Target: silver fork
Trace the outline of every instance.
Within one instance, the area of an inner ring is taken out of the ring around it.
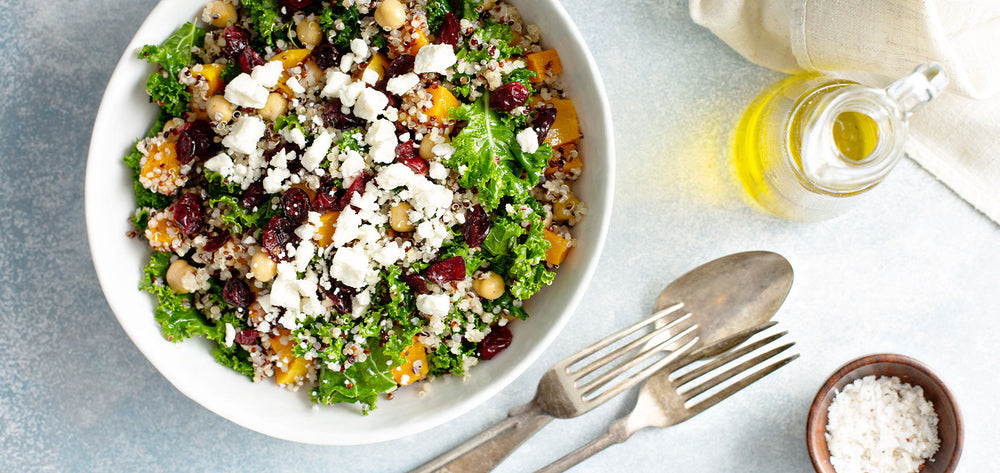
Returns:
[[[572,418],[587,412],[616,395],[630,388],[659,370],[678,361],[698,343],[697,326],[691,320],[692,314],[680,312],[684,304],[678,303],[657,312],[648,318],[609,336],[560,361],[542,376],[532,401],[511,410],[507,418],[449,451],[411,471],[410,473],[446,472],[463,473],[489,472],[515,449],[554,418]],[[648,333],[607,353],[577,369],[573,369],[575,365],[589,357],[650,327],[655,328]],[[640,369],[641,365],[655,355],[663,353],[668,347],[672,352]],[[590,379],[584,379],[599,372],[597,376]]]
[[[794,345],[790,343],[774,348],[748,359],[733,367],[723,370],[727,364],[760,349],[788,333],[781,332],[736,349],[732,349],[689,371],[683,371],[690,363],[711,350],[714,346],[704,347],[685,356],[681,362],[665,368],[651,377],[643,384],[635,407],[632,412],[614,422],[605,433],[583,446],[535,473],[553,473],[565,471],[607,447],[625,441],[637,431],[647,427],[665,427],[677,424],[700,413],[783,366],[799,356],[795,354],[755,371],[709,396],[691,403],[692,399],[722,385],[728,380],[750,371]],[[760,330],[773,326],[774,322],[757,327]]]

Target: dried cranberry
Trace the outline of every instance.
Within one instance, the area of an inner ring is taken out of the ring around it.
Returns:
[[[223,230],[223,231],[209,238],[204,247],[204,250],[208,252],[214,252],[221,248],[224,244],[228,242],[231,236],[229,230]]]
[[[249,45],[251,37],[248,31],[238,26],[230,26],[225,28],[222,34],[225,41],[224,52],[227,57],[234,61],[238,60],[239,56]]]
[[[258,207],[266,201],[268,197],[261,181],[255,181],[245,191],[241,199],[241,206],[248,210],[252,210]]]
[[[257,343],[258,337],[258,330],[248,329],[236,333],[234,339],[235,342],[241,345],[253,345]]]
[[[532,128],[536,133],[538,137],[539,146],[543,142],[556,118],[556,110],[553,108],[543,108],[536,113],[532,124]]]
[[[405,54],[401,54],[391,61],[385,72],[385,80],[386,80],[412,72],[414,67],[415,58],[413,55]]]
[[[428,162],[416,155],[414,148],[414,144],[412,140],[399,144],[395,151],[396,160],[412,169],[415,172],[419,174],[425,174],[428,169]]]
[[[450,12],[444,16],[438,36],[435,43],[440,44],[448,44],[453,46],[457,46],[460,35],[460,25],[456,16]]]
[[[526,86],[519,82],[510,82],[499,87],[493,91],[490,97],[490,104],[491,108],[505,112],[509,112],[516,108],[525,104],[530,96],[530,92]]]
[[[194,158],[196,149],[195,140],[187,133],[181,132],[177,140],[175,147],[178,161],[182,164],[187,164]]]
[[[332,44],[328,42],[324,42],[314,47],[312,54],[313,58],[321,69],[327,69],[338,65],[342,56],[340,51]]]
[[[341,99],[332,99],[325,108],[322,114],[325,124],[341,130],[345,130],[362,126],[363,122],[357,117],[352,114],[345,114],[342,110],[343,105]]]
[[[297,11],[307,7],[311,5],[315,0],[279,0],[278,5],[285,7],[291,12]]]
[[[228,304],[241,309],[247,309],[255,301],[255,296],[249,287],[246,282],[234,276],[227,281],[223,289],[223,298]]]
[[[327,298],[331,300],[334,309],[343,314],[349,314],[353,308],[352,297],[356,292],[356,290],[337,281],[333,281],[330,289],[324,291]]]
[[[251,47],[246,47],[240,54],[237,62],[241,71],[248,74],[251,73],[254,67],[265,64],[263,57]]]
[[[374,177],[372,173],[364,172],[356,178],[340,197],[336,205],[338,207],[342,210],[348,206],[353,198],[354,194],[362,194],[363,196],[367,183]]]
[[[298,227],[294,222],[283,216],[274,216],[268,223],[263,230],[262,239],[262,243],[269,254],[279,261],[287,259],[285,248],[288,243],[295,243],[299,240],[293,231]]]
[[[200,195],[195,193],[184,193],[174,205],[174,221],[180,228],[182,232],[188,235],[194,234],[201,228],[204,218],[204,208]]]
[[[313,202],[313,206],[319,210],[336,211],[340,211],[344,208],[336,208],[339,199],[346,191],[336,186],[334,181],[328,181],[320,186],[317,191],[316,196]]]
[[[505,326],[494,326],[490,332],[483,339],[479,348],[479,358],[483,360],[490,360],[510,346],[512,339],[512,332]]]
[[[466,212],[465,222],[463,228],[463,238],[470,248],[474,248],[480,246],[485,240],[491,228],[491,221],[482,206],[477,204]]]
[[[282,213],[291,220],[297,223],[301,223],[307,218],[310,207],[310,201],[307,193],[303,190],[299,188],[291,188],[281,196]]]
[[[465,279],[467,273],[464,259],[460,256],[456,256],[435,263],[428,267],[425,272],[426,278],[435,283],[441,285],[450,281],[459,281]]]
[[[429,290],[427,287],[427,283],[425,279],[418,274],[409,274],[411,275],[406,275],[401,278],[409,287],[414,293],[419,294],[429,294]]]

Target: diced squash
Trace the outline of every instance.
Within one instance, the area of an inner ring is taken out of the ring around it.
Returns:
[[[562,72],[562,67],[560,59],[556,50],[552,49],[529,54],[525,58],[526,66],[537,74],[532,78],[532,82],[539,83],[549,77],[553,76]]]
[[[549,265],[559,265],[564,261],[569,247],[570,240],[546,229],[543,231],[545,240],[549,242],[551,246],[546,252],[546,260]]]
[[[221,76],[223,65],[213,63],[211,64],[204,64],[199,71],[192,71],[192,76],[204,78],[208,85],[208,88],[206,92],[206,97],[210,97],[216,94],[222,90],[224,85]],[[193,87],[192,89],[191,94],[194,95]]]
[[[182,232],[172,218],[166,218],[165,214],[161,213],[157,213],[150,218],[144,233],[152,248],[159,251],[167,252],[175,250],[176,243],[183,239]]]
[[[310,201],[314,200],[316,195],[316,191],[312,189],[304,182],[299,182],[301,183],[291,185],[290,187],[300,189],[304,191],[307,195],[309,197]]]
[[[340,215],[340,212],[327,211],[320,216],[320,222],[314,237],[320,247],[325,248],[332,244],[334,235],[336,228],[336,222]]]
[[[156,146],[150,147],[145,161],[142,166],[140,176],[149,180],[150,184],[144,186],[153,191],[165,195],[173,195],[183,183],[181,179],[181,164],[178,160],[175,143],[170,140],[165,140]]]
[[[410,55],[416,56],[420,49],[425,46],[431,44],[427,36],[422,30],[413,28],[407,28],[406,37],[411,38],[406,44],[406,48],[403,52]]]
[[[560,170],[563,172],[568,174],[583,167],[583,163],[578,154],[571,157],[572,153],[578,149],[574,143],[569,143],[558,146],[559,153],[563,158],[561,165],[559,163],[551,162],[545,172],[546,176],[551,176]]]
[[[393,377],[400,386],[406,386],[426,376],[429,371],[429,366],[427,361],[426,348],[415,338],[413,344],[402,352],[402,356],[407,360],[402,364],[392,370]]]
[[[302,49],[292,49],[284,51],[275,56],[270,60],[280,60],[285,70],[299,65],[309,57],[311,53],[311,49],[300,48]]]
[[[368,62],[364,68],[361,69],[356,73],[355,80],[361,80],[366,70],[371,70],[377,73],[380,81],[384,77],[386,68],[388,67],[389,63],[388,59],[381,53],[376,53]]]
[[[579,204],[579,200],[574,197],[571,193],[569,198],[564,201],[557,202],[553,204],[553,219],[557,221],[566,221],[570,219],[576,206]]]
[[[425,90],[431,94],[431,107],[425,112],[431,125],[443,124],[451,120],[450,117],[453,109],[458,107],[460,104],[456,97],[446,88],[438,84],[435,84]]]
[[[286,364],[286,369],[279,368],[275,370],[275,379],[277,384],[281,385],[293,383],[305,376],[308,372],[310,362],[304,359],[295,357],[292,353],[292,342],[290,331],[282,328],[278,330],[279,334],[277,337],[270,337],[270,342],[271,348],[282,362]]]
[[[558,146],[576,141],[581,137],[577,113],[572,100],[553,98],[548,101],[556,110],[556,118],[546,137],[545,142],[553,146]]]

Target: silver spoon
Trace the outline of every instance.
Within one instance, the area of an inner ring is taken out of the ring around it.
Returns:
[[[781,305],[790,290],[794,273],[787,260],[778,254],[764,251],[753,251],[734,254],[708,262],[690,271],[667,286],[660,294],[656,303],[657,312],[677,302],[684,303],[684,309],[692,314],[693,321],[699,325],[699,346],[707,346],[738,333],[758,326],[770,319]],[[521,422],[502,422],[410,472],[453,472],[474,473],[491,471],[528,438],[554,419],[546,415],[538,415]],[[710,353],[702,352],[706,357],[725,350],[715,350]],[[517,415],[518,408],[513,408],[510,415]],[[736,340],[732,345],[737,344],[743,340]]]

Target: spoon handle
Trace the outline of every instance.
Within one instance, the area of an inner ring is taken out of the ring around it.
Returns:
[[[587,459],[593,455],[614,444],[621,443],[628,439],[635,431],[629,431],[627,424],[628,422],[628,415],[616,421],[610,426],[606,432],[576,450],[553,462],[535,473],[560,473]]]
[[[410,473],[482,473],[490,472],[525,441],[554,419],[545,413],[533,402],[511,409],[509,416],[470,439],[409,472]]]

